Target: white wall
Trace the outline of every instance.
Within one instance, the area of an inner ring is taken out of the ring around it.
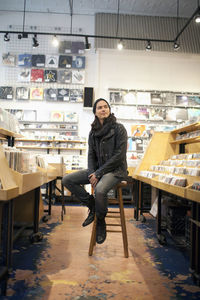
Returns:
[[[108,99],[108,89],[110,88],[162,90],[175,91],[196,92],[200,92],[200,55],[173,53],[124,50],[120,52],[118,50],[102,49],[97,50],[93,49],[92,51],[85,54],[86,58],[86,71],[85,86],[94,87],[95,94],[95,98],[103,97]],[[87,136],[93,117],[92,109],[83,109],[83,104],[59,103],[42,102],[34,101],[22,102],[14,100],[12,101],[0,101],[0,107],[4,108],[23,109],[35,109],[46,112],[52,110],[68,110],[77,111],[79,115],[80,127],[80,135]],[[19,40],[15,37],[11,36],[10,42],[3,42],[3,34],[1,34],[0,55],[4,52],[12,52],[16,53],[31,52],[45,54],[55,54],[57,50],[53,49],[50,44],[51,37],[43,37],[39,36],[40,46],[33,50],[31,44],[31,36],[27,39]],[[80,16],[74,18],[73,24],[75,29],[82,28],[82,32],[85,32],[93,34],[94,30],[94,16]],[[55,26],[69,27],[69,18],[63,16],[50,18],[42,15],[38,18],[43,18],[44,28],[39,28],[46,30],[53,31],[52,24]],[[15,75],[7,69],[1,65],[0,80],[0,85],[16,85]],[[23,20],[17,14],[1,14],[1,25],[7,28],[9,24],[17,25],[21,26]],[[38,20],[32,16],[27,19],[27,26],[34,26],[38,24]]]

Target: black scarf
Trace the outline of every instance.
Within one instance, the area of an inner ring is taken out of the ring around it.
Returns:
[[[114,114],[110,114],[109,117],[104,120],[103,126],[102,127],[98,119],[94,121],[97,121],[92,124],[92,129],[94,136],[101,139],[104,136],[108,133],[116,122],[116,118],[115,118]]]

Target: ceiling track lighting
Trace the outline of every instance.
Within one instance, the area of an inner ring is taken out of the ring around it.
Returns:
[[[90,50],[91,49],[91,45],[88,41],[88,37],[86,35],[85,37],[85,50]]]
[[[33,41],[33,46],[32,44],[33,48],[35,48],[39,46],[39,43],[37,39],[37,34],[34,34]]]
[[[174,50],[176,51],[180,49],[180,45],[175,39],[174,44]]]
[[[152,50],[152,46],[150,40],[147,41],[146,51],[151,51]]]
[[[58,47],[59,45],[59,41],[56,35],[54,35],[52,41],[52,43],[54,47]]]
[[[10,42],[10,37],[8,32],[6,32],[4,36],[4,41],[8,42],[9,40]]]
[[[122,50],[124,46],[123,43],[123,42],[124,41],[120,40],[117,45],[118,50]]]

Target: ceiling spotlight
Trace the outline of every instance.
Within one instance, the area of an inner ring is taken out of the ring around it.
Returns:
[[[54,47],[58,47],[59,43],[59,41],[57,37],[55,36],[57,35],[54,35],[52,41],[52,43]]]
[[[39,46],[39,44],[37,38],[37,34],[34,34],[33,41],[33,46],[32,44],[33,48],[35,48]]]
[[[7,41],[5,42],[10,41],[10,37],[8,32],[6,33],[5,33],[4,37],[4,41]]]
[[[91,45],[88,41],[88,37],[86,35],[85,37],[85,50],[90,50],[91,49]]]
[[[151,42],[148,40],[147,42],[146,51],[151,51],[152,49]]]
[[[174,41],[174,49],[175,51],[179,49],[180,47],[180,45],[176,42],[178,41]]]
[[[196,23],[200,23],[200,14],[196,15],[194,19]]]
[[[123,48],[123,44],[122,40],[120,40],[117,45],[118,50],[122,50]]]

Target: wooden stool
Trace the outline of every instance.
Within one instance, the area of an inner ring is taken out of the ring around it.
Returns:
[[[127,186],[128,183],[125,181],[121,182],[114,187],[117,191],[117,198],[115,199],[109,199],[109,204],[119,204],[119,211],[108,209],[107,215],[106,218],[119,218],[120,220],[120,224],[111,223],[107,223],[105,227],[111,227],[111,226],[115,227],[120,226],[122,230],[114,230],[106,229],[107,232],[114,232],[114,233],[118,232],[122,232],[123,243],[124,251],[124,255],[127,259],[129,255],[128,252],[128,244],[126,226],[125,219],[123,202],[122,193],[122,188]],[[93,223],[92,233],[91,236],[89,250],[89,256],[92,256],[93,253],[93,249],[96,243],[96,225],[97,221],[95,215],[95,219]]]

